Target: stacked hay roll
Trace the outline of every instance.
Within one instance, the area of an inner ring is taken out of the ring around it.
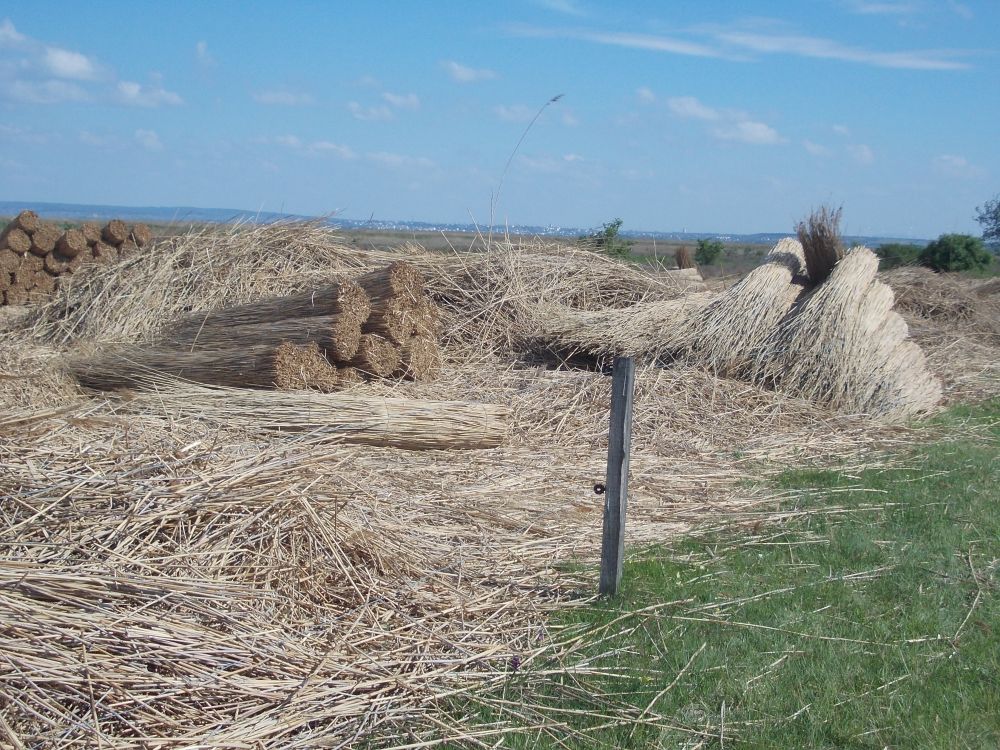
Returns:
[[[141,223],[129,228],[120,220],[112,220],[103,230],[96,224],[86,223],[79,229],[60,230],[54,225],[41,221],[35,212],[26,209],[11,221],[0,236],[0,302],[9,305],[19,305],[44,299],[57,288],[59,277],[76,272],[82,266],[89,263],[108,263],[117,259],[123,251],[148,245],[151,240],[151,231]]]

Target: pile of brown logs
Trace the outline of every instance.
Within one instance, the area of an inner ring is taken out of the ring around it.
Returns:
[[[423,274],[407,262],[397,262],[352,281],[338,281],[317,289],[187,316],[171,325],[155,346],[120,349],[70,364],[83,384],[93,388],[106,389],[141,385],[157,375],[170,375],[202,383],[242,387],[292,389],[305,387],[327,391],[365,380],[384,378],[426,380],[435,376],[442,360],[437,340],[441,314],[425,292]]]
[[[54,225],[42,221],[34,211],[25,210],[12,220],[0,235],[0,303],[8,305],[21,305],[47,298],[57,287],[61,276],[71,274],[87,263],[108,264],[151,241],[151,231],[143,224],[129,226],[117,219],[108,222],[103,228],[95,223],[85,223],[78,229],[61,230]]]

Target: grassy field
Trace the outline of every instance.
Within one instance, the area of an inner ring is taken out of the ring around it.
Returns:
[[[776,489],[789,499],[790,519],[781,525],[717,531],[633,554],[626,563],[623,595],[616,601],[567,610],[555,620],[565,635],[585,634],[578,643],[590,656],[586,676],[545,665],[555,675],[542,682],[544,712],[530,716],[489,712],[481,718],[491,722],[564,722],[579,734],[561,744],[546,730],[504,740],[507,747],[1000,748],[1000,601],[997,596],[1000,549],[1000,399],[980,406],[952,408],[939,422],[939,440],[900,457],[894,468],[852,474],[834,471],[789,471],[779,478]],[[519,691],[532,691],[530,702],[539,703],[538,682],[525,675],[512,678],[504,696],[511,707],[520,704]],[[617,726],[603,726],[610,711],[640,719]],[[666,720],[648,723],[655,714]]]

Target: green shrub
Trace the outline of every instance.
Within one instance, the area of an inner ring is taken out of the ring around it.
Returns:
[[[715,263],[723,253],[724,247],[723,243],[717,240],[704,238],[697,241],[697,248],[695,254],[695,260],[700,265],[711,265]]]
[[[614,220],[604,223],[601,228],[584,239],[592,244],[598,249],[611,255],[622,256],[628,255],[632,243],[619,237],[619,232],[624,220],[620,218],[615,218]]]
[[[920,263],[938,271],[973,271],[987,268],[992,263],[992,256],[986,249],[980,239],[969,235],[955,234],[945,234],[927,246],[920,255]]]
[[[914,265],[918,263],[924,249],[921,245],[898,243],[889,243],[880,246],[875,251],[880,259],[880,269],[886,270],[906,265]]]

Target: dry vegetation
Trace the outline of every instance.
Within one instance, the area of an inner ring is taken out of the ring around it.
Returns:
[[[734,343],[729,354],[708,339],[740,315],[762,321],[786,343],[853,320],[844,285],[800,295],[799,270],[783,248],[727,296],[688,294],[676,280],[573,248],[503,241],[468,253],[429,253],[412,244],[394,252],[351,248],[319,224],[209,229],[172,238],[150,253],[76,274],[46,305],[6,317],[0,365],[0,743],[41,747],[347,747],[363,736],[375,745],[410,747],[452,739],[469,745],[494,744],[512,726],[455,726],[442,708],[483,695],[521,672],[531,681],[570,669],[584,696],[593,670],[564,636],[547,627],[546,609],[582,599],[592,586],[560,563],[592,559],[598,545],[602,501],[589,490],[604,474],[609,383],[593,360],[625,349],[646,355],[637,375],[628,543],[659,541],[699,523],[780,514],[777,504],[744,481],[798,465],[840,459],[863,465],[917,428],[878,423],[747,374],[771,335]],[[407,420],[439,419],[447,431],[482,430],[491,413],[510,414],[502,446],[476,451],[409,451],[345,441],[351,423],[323,394],[226,391],[167,380],[141,392],[101,395],[82,391],[64,363],[109,344],[136,346],[158,341],[178,318],[364,276],[402,257],[421,270],[442,314],[442,370],[437,380],[356,382],[346,396],[392,399],[478,402],[483,411],[475,417],[410,411]],[[970,317],[943,317],[925,309],[902,309],[949,399],[997,393],[998,376],[995,308],[982,306]],[[589,697],[594,715],[625,724],[661,722],[654,709],[640,713],[595,690]],[[860,251],[861,269],[842,273],[885,312],[890,304]],[[566,737],[558,712],[531,714],[536,730]],[[838,375],[857,371],[804,350],[793,355]],[[790,326],[792,306],[805,311],[808,329]],[[590,369],[563,364],[585,353]],[[883,345],[867,355],[888,363]]]

